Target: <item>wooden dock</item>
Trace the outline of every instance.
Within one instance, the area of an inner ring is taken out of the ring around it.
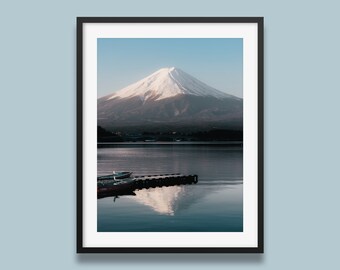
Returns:
[[[169,174],[153,175],[135,176],[134,179],[134,186],[137,190],[138,189],[167,186],[179,185],[190,184],[196,184],[198,181],[198,176],[196,175],[185,175],[181,174],[177,173],[179,174]]]
[[[185,185],[196,184],[198,181],[198,175],[169,174],[161,174],[159,175],[143,175],[135,176],[132,178],[127,178],[129,181],[124,182],[124,179],[118,180],[103,180],[97,181],[97,198],[103,198],[112,196],[131,195],[135,195],[134,192],[136,190],[146,189],[160,187],[164,187],[180,185]],[[117,181],[122,181],[122,183],[117,183]]]

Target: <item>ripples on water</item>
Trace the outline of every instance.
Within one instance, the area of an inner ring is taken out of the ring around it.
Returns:
[[[135,196],[122,196],[118,198],[110,197],[98,200],[98,231],[138,231],[145,232],[149,231],[176,232],[183,231],[188,232],[243,231],[243,148],[236,145],[157,145],[141,144],[143,145],[106,145],[98,148],[98,175],[110,174],[113,170],[120,171],[133,171],[135,175],[162,174],[169,173],[198,174],[199,184],[145,189],[135,191]]]

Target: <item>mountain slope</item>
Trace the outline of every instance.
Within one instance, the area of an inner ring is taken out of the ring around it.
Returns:
[[[189,130],[207,130],[214,128],[242,129],[242,120],[243,102],[240,98],[224,93],[213,88],[196,79],[190,75],[176,68],[166,68],[157,71],[149,76],[108,96],[98,99],[98,125],[110,130],[129,131],[155,131],[172,130],[176,129]]]

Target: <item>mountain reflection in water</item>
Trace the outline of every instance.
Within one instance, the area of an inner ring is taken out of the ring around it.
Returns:
[[[195,203],[206,196],[220,190],[220,185],[222,184],[235,185],[242,184],[242,180],[235,179],[232,181],[210,181],[209,184],[210,186],[203,189],[195,188],[195,185],[166,186],[160,187],[129,191],[122,193],[114,193],[108,196],[115,196],[113,201],[119,203],[117,200],[123,196],[130,196],[130,200],[131,199],[140,204],[148,207],[159,214],[173,216],[181,211],[190,207],[190,205]]]
[[[174,215],[178,208],[179,204],[179,199],[184,195],[185,191],[184,187],[180,186],[170,186],[172,187],[151,188],[153,189],[141,190],[135,191],[136,196],[132,198],[142,204],[147,206],[151,208],[155,211],[161,214],[168,215]]]

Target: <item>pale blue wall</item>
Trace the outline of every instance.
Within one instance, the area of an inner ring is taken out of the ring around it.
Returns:
[[[340,135],[339,118],[340,82],[340,61],[339,8],[338,1],[195,1],[65,1],[31,1],[2,1],[0,12],[0,118],[1,124],[0,157],[0,208],[0,269],[7,269],[216,269],[335,269],[340,266],[339,260],[340,224],[339,212],[340,172]],[[75,255],[75,123],[75,16],[265,16],[265,243],[265,255]]]

